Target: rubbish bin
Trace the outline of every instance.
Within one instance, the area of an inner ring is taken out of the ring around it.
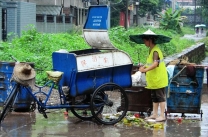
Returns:
[[[2,107],[4,102],[9,94],[10,94],[11,90],[12,87],[14,83],[12,82],[11,84],[10,80],[12,76],[13,71],[15,64],[15,62],[0,62],[0,107]],[[14,111],[30,111],[31,104],[33,101],[33,99],[30,94],[26,92],[26,90],[22,87],[21,86],[20,91],[14,106]],[[29,63],[33,68],[34,68],[34,63]]]
[[[128,111],[134,111],[143,113],[144,112],[148,114],[146,115],[150,115],[152,111],[153,107],[151,97],[151,91],[145,88],[146,84],[146,82],[145,77],[141,77],[141,81],[138,83],[132,83],[132,86],[129,88],[125,88],[126,93],[129,101]],[[131,74],[132,74],[136,73],[139,69],[139,66],[137,65],[133,65]]]
[[[190,113],[201,114],[201,118],[202,117],[201,102],[201,98],[203,83],[204,72],[204,68],[202,67],[194,67],[195,70],[193,71],[195,72],[193,76],[189,76],[188,73],[188,67],[184,67],[184,65],[178,65],[174,67],[173,78],[174,79],[170,80],[169,85],[167,88],[167,107],[166,116],[168,112],[169,113],[182,113],[183,116],[186,113]]]
[[[143,113],[144,112],[148,114],[149,115],[150,115],[152,111],[152,106],[153,108],[152,104],[151,95],[151,91],[145,88],[146,87],[136,86],[132,86],[132,87],[125,90],[129,101],[128,111],[134,111]]]

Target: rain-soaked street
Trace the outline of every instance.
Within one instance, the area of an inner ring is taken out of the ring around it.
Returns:
[[[178,136],[185,137],[208,137],[208,95],[203,93],[201,103],[202,101],[201,108],[203,112],[202,119],[200,114],[184,114],[187,116],[179,122],[177,119],[180,118],[181,114],[175,113],[168,114],[168,118],[164,124],[164,128],[147,128],[142,125],[141,126],[125,125],[121,124],[113,125],[102,125],[98,124],[94,121],[82,121],[75,117],[69,112],[68,118],[64,113],[64,110],[50,110],[50,113],[48,113],[48,119],[45,119],[42,114],[35,111],[30,113],[28,112],[14,112],[7,116],[5,120],[2,123],[0,129],[0,137],[68,137],[66,136],[75,137],[128,137],[126,136],[133,137],[143,136],[150,137],[174,137]]]
[[[83,121],[77,118],[70,112],[68,116],[64,114],[65,109],[59,110],[50,110],[47,114],[49,119],[45,119],[42,114],[38,113],[38,111],[32,112],[13,112],[6,117],[0,126],[0,137],[180,137],[208,137],[208,91],[204,91],[201,97],[201,109],[203,114],[201,119],[201,114],[185,114],[186,117],[181,119],[181,113],[169,113],[166,122],[159,122],[164,126],[161,128],[147,127],[143,124],[137,126],[130,124],[117,123],[116,125],[101,125],[94,121]],[[204,63],[207,63],[208,58],[205,59]],[[148,124],[156,124],[151,122]],[[136,113],[134,112],[127,112],[130,113]],[[204,89],[207,90],[207,88]]]

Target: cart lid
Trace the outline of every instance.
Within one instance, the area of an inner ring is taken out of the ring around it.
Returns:
[[[83,28],[83,33],[85,40],[92,48],[97,49],[116,49],[110,41],[110,39],[108,33],[109,24],[110,18],[109,13],[110,8],[106,5],[98,5],[96,6],[90,6],[88,12],[87,18],[85,24]]]

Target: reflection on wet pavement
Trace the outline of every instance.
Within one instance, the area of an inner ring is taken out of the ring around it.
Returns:
[[[187,116],[182,121],[178,121],[177,118],[180,118],[181,114],[169,114],[168,119],[164,124],[164,129],[157,129],[151,128],[149,129],[142,126],[137,127],[133,126],[118,126],[100,125],[94,121],[84,121],[80,120],[69,113],[69,116],[64,115],[64,110],[51,111],[48,115],[48,119],[46,119],[40,114],[37,112],[28,113],[30,112],[23,113],[19,113],[15,112],[11,114],[2,122],[0,130],[0,137],[68,137],[66,136],[75,137],[135,137],[143,136],[150,137],[175,137],[179,136],[186,137],[208,137],[208,103],[203,103],[201,107],[203,111],[202,121],[199,114],[184,114]]]

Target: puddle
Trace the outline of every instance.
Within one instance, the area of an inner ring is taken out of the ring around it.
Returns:
[[[52,111],[49,113],[47,113],[49,119],[45,119],[42,115],[37,112],[29,113],[13,113],[8,116],[3,122],[0,129],[0,136],[5,137],[49,137],[68,137],[66,136],[75,137],[119,137],[136,137],[140,136],[153,137],[175,137],[179,136],[188,137],[207,137],[208,129],[208,104],[202,104],[202,109],[204,113],[201,121],[199,114],[186,114],[187,118],[186,116],[181,122],[177,122],[177,118],[181,118],[179,114],[170,114],[167,119],[164,123],[164,129],[152,128],[146,128],[142,126],[124,125],[117,126],[115,125],[102,125],[98,124],[94,121],[84,121],[80,120],[69,113],[69,116],[64,115],[64,110],[60,111]]]

